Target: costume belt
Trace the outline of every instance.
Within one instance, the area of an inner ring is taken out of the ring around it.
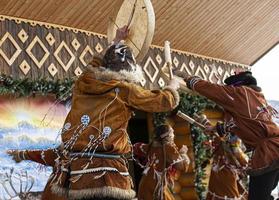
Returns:
[[[77,152],[75,153],[70,153],[70,157],[92,157],[99,158],[114,159],[118,159],[123,157],[123,155],[117,154],[109,154],[93,153],[85,153]]]

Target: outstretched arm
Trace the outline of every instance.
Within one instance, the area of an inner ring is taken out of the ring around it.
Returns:
[[[127,101],[129,106],[137,109],[140,110],[148,112],[165,112],[173,110],[179,103],[179,95],[177,91],[177,90],[179,86],[175,81],[172,81],[169,85],[162,90],[152,90],[154,91],[144,89],[139,86],[132,84],[129,85],[129,93]]]
[[[206,97],[211,100],[215,102],[219,105],[228,110],[234,110],[235,100],[236,102],[238,98],[236,95],[237,91],[236,93],[237,88],[232,86],[222,85],[217,84],[204,80],[197,76],[190,76],[187,74],[183,72],[177,71],[173,72],[178,76],[182,77],[186,83],[187,87],[192,90],[195,91],[201,95]]]
[[[49,149],[45,150],[9,150],[8,149],[7,154],[11,155],[14,161],[18,163],[24,160],[29,160],[48,166],[54,166],[55,164],[55,159],[58,157],[56,151],[58,150],[56,149]]]

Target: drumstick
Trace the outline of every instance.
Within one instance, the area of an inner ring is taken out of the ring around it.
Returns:
[[[179,112],[178,110],[177,115],[191,124],[195,125],[202,129],[206,129],[206,127],[202,124],[198,122],[189,116],[185,114],[180,111]],[[215,132],[212,134],[217,137],[221,137]]]
[[[189,116],[185,114],[180,111],[179,112],[178,110],[177,115],[191,124],[195,125],[203,129],[205,129],[205,126],[202,124],[196,121],[192,118]]]
[[[169,77],[171,81],[173,79],[172,64],[171,56],[170,43],[169,41],[165,41],[164,49],[165,57],[166,62],[169,69],[169,76],[171,77]]]

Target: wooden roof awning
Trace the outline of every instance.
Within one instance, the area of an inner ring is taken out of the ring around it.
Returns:
[[[183,0],[152,0],[156,17],[156,28],[153,43],[155,45],[162,46],[165,40],[171,41],[172,48],[180,50],[216,58],[248,65],[252,64],[279,41],[279,0],[249,0],[243,1],[229,0],[225,1],[221,0],[201,0],[197,1]],[[4,15],[45,22],[81,29],[106,35],[107,26],[110,14],[118,1],[114,0],[51,0],[0,0],[0,15]]]

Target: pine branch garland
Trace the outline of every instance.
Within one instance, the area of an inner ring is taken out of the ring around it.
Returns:
[[[27,78],[21,79],[14,79],[10,76],[4,75],[0,75],[0,95],[12,94],[18,97],[30,96],[36,94],[44,95],[53,94],[59,99],[65,99],[71,96],[71,89],[74,82],[74,80],[72,79],[56,80],[57,81],[43,79],[39,79],[34,81]]]

